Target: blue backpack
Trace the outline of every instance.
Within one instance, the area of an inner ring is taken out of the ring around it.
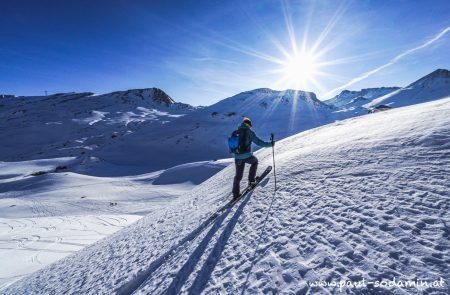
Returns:
[[[250,152],[250,146],[251,144],[247,138],[247,130],[245,129],[240,129],[233,131],[231,135],[228,139],[228,143],[229,151],[230,153],[239,154]]]

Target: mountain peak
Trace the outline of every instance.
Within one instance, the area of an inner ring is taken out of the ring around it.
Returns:
[[[450,71],[446,69],[438,69],[434,71],[427,76],[434,76],[449,77],[450,75]]]
[[[153,100],[157,102],[162,104],[163,103],[167,105],[173,104],[176,102],[171,97],[162,90],[158,88],[152,88],[153,92]]]
[[[290,98],[292,97],[306,99],[310,99],[314,101],[319,101],[316,96],[315,93],[301,90],[290,89],[280,90],[275,90],[268,88],[257,88],[259,89],[255,89],[247,91],[242,92],[235,96],[240,96],[261,95],[274,97],[281,98]]]
[[[438,69],[425,76],[405,87],[381,97],[380,97],[363,106],[369,108],[382,104],[397,107],[405,106],[413,104],[426,102],[446,97],[450,95],[450,72],[445,69]]]
[[[161,105],[169,106],[176,103],[174,99],[173,99],[161,89],[154,87],[152,88],[135,89],[131,89],[124,91],[118,91],[106,94],[103,95],[107,96],[112,95],[121,98],[124,102],[136,100],[136,99],[144,101],[151,101]]]
[[[348,107],[352,107],[354,103],[369,100],[375,99],[397,90],[401,88],[398,87],[380,87],[376,88],[365,88],[358,91],[348,90],[344,90],[339,94],[332,98],[324,101],[325,103],[339,108]]]
[[[418,87],[416,86],[423,87],[430,86],[438,81],[442,81],[450,78],[450,71],[449,71],[445,69],[438,69],[423,77],[418,80],[407,86],[407,88],[412,87]]]

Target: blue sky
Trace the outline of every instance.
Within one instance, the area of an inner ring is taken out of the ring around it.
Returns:
[[[271,0],[245,1],[218,1],[214,0],[180,1],[165,0],[141,1],[83,1],[16,0],[2,2],[0,8],[0,94],[39,95],[47,92],[89,91],[100,93],[136,88],[160,87],[176,100],[196,105],[207,105],[240,92],[256,88],[267,87],[275,89],[298,88],[316,93],[320,99],[329,97],[344,88],[355,90],[367,87],[390,86],[404,86],[438,68],[450,68],[450,32],[444,30],[450,27],[450,1],[363,0],[355,1],[315,0],[291,1]],[[297,72],[288,69],[293,56],[306,54],[307,58],[314,57],[313,69],[303,74],[301,84],[296,79]],[[378,67],[382,68],[363,79],[357,79]],[[419,48],[434,38],[433,42]]]

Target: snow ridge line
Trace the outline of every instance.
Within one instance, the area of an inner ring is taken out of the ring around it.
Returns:
[[[120,295],[129,295],[133,293],[137,290],[147,281],[151,274],[163,265],[172,255],[179,248],[188,242],[192,241],[223,213],[225,209],[231,210],[231,206],[234,201],[230,201],[220,208],[194,230],[154,261],[151,263],[147,269],[143,271],[130,281],[116,289],[116,293]]]

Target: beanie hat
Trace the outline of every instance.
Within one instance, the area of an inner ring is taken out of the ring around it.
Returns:
[[[250,119],[246,117],[243,118],[243,123],[244,123],[250,126],[251,128],[252,126],[252,124]]]

